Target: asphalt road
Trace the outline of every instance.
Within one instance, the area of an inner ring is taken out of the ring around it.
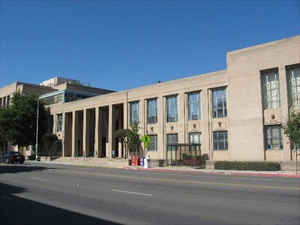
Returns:
[[[233,224],[244,225],[300,225],[300,179],[273,177],[275,178],[257,177],[232,176],[201,174],[183,174],[125,170],[118,169],[98,168],[42,164],[27,164],[11,166],[0,165],[0,224],[6,225],[49,224],[53,225],[60,224],[99,224],[110,225],[131,224],[182,225],[186,224],[221,225]]]

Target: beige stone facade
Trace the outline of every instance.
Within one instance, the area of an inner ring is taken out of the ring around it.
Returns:
[[[123,146],[115,137],[116,130],[129,127],[134,115],[138,112],[138,123],[140,130],[140,134],[156,135],[157,141],[155,149],[147,153],[153,159],[166,159],[169,134],[177,134],[178,143],[190,143],[193,135],[200,135],[202,154],[207,154],[210,160],[288,161],[295,160],[294,154],[290,148],[290,144],[281,127],[286,123],[292,110],[298,111],[300,104],[291,101],[290,97],[300,100],[300,56],[300,36],[293,37],[227,53],[227,68],[224,70],[156,84],[118,92],[110,93],[77,101],[51,105],[50,109],[54,119],[54,131],[63,142],[63,157],[104,157],[111,158],[113,149],[118,158],[126,158]],[[147,120],[149,116],[148,103],[152,99],[156,99],[155,105],[157,110],[155,123],[151,123]],[[58,114],[63,116],[62,129],[56,130]],[[138,110],[131,112],[133,102],[137,102]],[[195,93],[196,104],[192,99],[191,93]],[[175,96],[172,101],[176,99],[172,104],[169,96]],[[290,83],[291,77],[293,73],[294,83]],[[174,111],[177,118],[170,116]],[[200,107],[200,111],[194,107]]]
[[[229,160],[288,161],[293,160],[293,154],[290,149],[290,145],[282,130],[280,135],[281,141],[280,147],[266,148],[268,125],[277,125],[281,127],[287,121],[291,108],[288,103],[288,88],[287,71],[289,67],[300,67],[300,36],[294,37],[239,50],[227,53],[227,66],[226,70],[186,78],[99,96],[65,104],[58,104],[51,107],[52,114],[63,114],[65,123],[62,130],[59,134],[64,144],[64,155],[68,157],[77,156],[112,157],[112,150],[117,149],[119,157],[123,157],[121,144],[116,143],[114,136],[116,129],[129,127],[131,113],[130,108],[131,102],[138,102],[138,118],[141,135],[157,135],[157,150],[147,152],[152,159],[166,159],[167,149],[167,134],[177,134],[178,143],[189,143],[189,133],[201,133],[201,150],[208,155],[211,160]],[[279,78],[280,106],[273,108],[264,109],[263,96],[263,71],[276,70]],[[227,115],[214,118],[213,113],[213,91],[219,88],[224,88],[226,95],[226,100]],[[189,120],[188,93],[200,92],[201,115],[199,120]],[[174,122],[167,122],[167,96],[177,96],[177,112],[178,120]],[[147,103],[148,99],[157,99],[157,122],[153,124],[147,124]],[[227,149],[215,150],[214,135],[216,131],[227,131]],[[92,148],[93,154],[88,154]]]

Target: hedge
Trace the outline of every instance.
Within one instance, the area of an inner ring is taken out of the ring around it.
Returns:
[[[224,170],[244,170],[263,171],[277,171],[281,170],[281,168],[280,163],[276,162],[267,162],[239,161],[216,161],[215,164],[215,169]]]

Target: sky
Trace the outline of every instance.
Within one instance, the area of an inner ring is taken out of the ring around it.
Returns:
[[[226,52],[275,40],[286,38],[300,34],[300,0],[254,0],[250,1],[232,0],[212,0],[208,1],[196,0],[153,0],[149,1],[143,0],[0,0],[0,87],[18,81],[33,83],[37,84],[52,77],[59,76],[81,80],[85,83],[96,87],[117,90],[123,90],[170,80],[226,69]]]

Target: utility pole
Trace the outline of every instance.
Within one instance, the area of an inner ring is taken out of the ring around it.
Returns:
[[[37,113],[36,121],[36,150],[35,148],[36,152],[36,160],[38,160],[38,147],[39,147],[38,143],[39,139],[38,140],[39,125],[39,98],[38,98],[37,103],[36,115]]]

